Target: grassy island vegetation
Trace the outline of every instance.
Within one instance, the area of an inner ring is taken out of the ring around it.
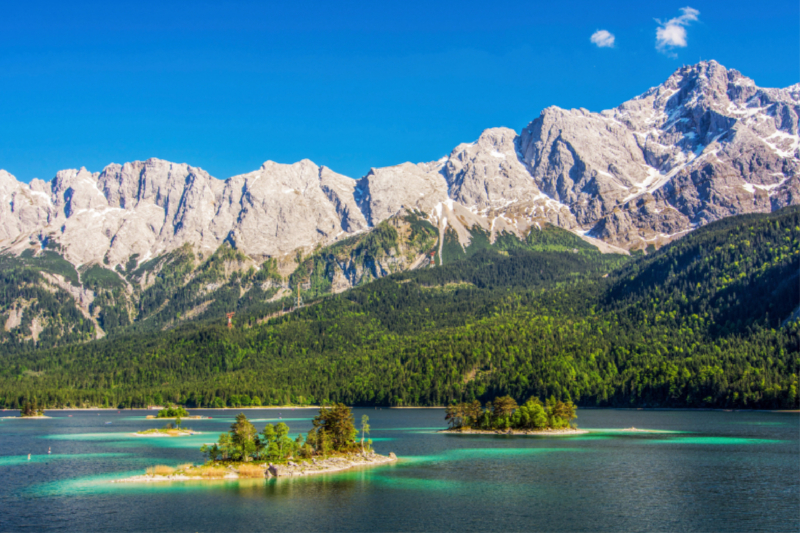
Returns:
[[[180,416],[175,417],[175,423],[168,423],[162,428],[155,428],[139,431],[136,433],[137,435],[162,436],[169,436],[174,437],[192,435],[196,433],[189,428],[182,427],[182,421]]]
[[[510,396],[503,396],[488,402],[484,410],[479,401],[475,400],[469,403],[460,403],[447,407],[445,419],[448,423],[450,429],[462,431],[473,430],[493,431],[502,430],[544,431],[551,430],[578,429],[571,421],[577,418],[575,405],[570,401],[562,402],[553,397],[548,398],[544,404],[536,397],[531,398],[521,406]]]
[[[195,434],[195,432],[189,428],[175,427],[166,427],[164,428],[155,428],[146,430],[138,431],[136,435],[162,436],[160,435],[173,437],[186,436]]]

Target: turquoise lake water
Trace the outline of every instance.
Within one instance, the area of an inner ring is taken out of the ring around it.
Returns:
[[[398,464],[297,479],[135,484],[112,484],[111,480],[144,473],[146,466],[203,461],[198,447],[228,429],[238,411],[194,411],[214,418],[186,421],[185,425],[203,433],[183,438],[134,437],[132,431],[163,426],[164,421],[145,420],[146,411],[50,411],[48,420],[0,420],[0,531],[43,530],[94,531],[715,531],[800,531],[800,414],[791,413],[698,411],[580,410],[578,424],[591,434],[556,438],[436,434],[444,425],[443,409],[354,409],[355,419],[369,415],[376,452],[400,456]],[[286,421],[294,433],[307,431],[317,410],[245,410],[260,431],[267,422]],[[631,427],[660,430],[652,433],[623,431]],[[9,410],[0,416],[17,416]]]

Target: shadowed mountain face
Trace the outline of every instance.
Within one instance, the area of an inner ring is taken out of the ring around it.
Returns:
[[[97,174],[84,169],[60,171],[49,183],[37,179],[26,185],[0,170],[0,250],[16,255],[50,246],[75,265],[104,264],[111,268],[127,265],[133,256],[139,264],[188,244],[207,257],[224,242],[255,259],[290,257],[298,251],[307,252],[374,227],[402,210],[420,210],[442,235],[452,229],[462,246],[468,246],[475,227],[488,234],[491,241],[506,233],[522,238],[545,222],[630,250],[662,245],[705,223],[735,214],[771,211],[800,201],[800,169],[798,123],[800,112],[800,84],[784,89],[763,89],[737,72],[710,61],[679,69],[664,83],[614,109],[597,113],[548,107],[519,135],[507,128],[487,129],[475,143],[461,144],[440,161],[373,169],[357,181],[305,160],[288,166],[267,161],[259,170],[220,181],[199,168],[155,159],[109,166]]]

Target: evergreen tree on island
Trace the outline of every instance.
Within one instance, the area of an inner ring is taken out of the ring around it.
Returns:
[[[260,434],[243,412],[239,414],[228,432],[220,435],[217,443],[202,445],[201,450],[211,462],[245,462],[266,460],[275,463],[284,463],[292,459],[308,459],[333,455],[345,455],[357,452],[364,454],[371,452],[372,440],[364,438],[369,432],[368,417],[362,416],[361,443],[357,442],[358,432],[355,426],[352,411],[345,405],[340,403],[329,407],[322,407],[313,421],[313,428],[304,439],[302,433],[292,440],[289,426],[282,422],[274,426],[270,422]]]
[[[563,402],[557,400],[552,396],[546,400],[544,404],[536,397],[532,397],[521,406],[510,396],[497,397],[493,401],[487,402],[485,410],[481,407],[480,401],[475,400],[470,403],[459,403],[447,407],[445,418],[451,430],[483,430],[487,431],[506,430],[550,430],[575,428],[571,421],[577,418],[576,407],[571,401]]]
[[[36,397],[31,401],[26,401],[22,406],[20,410],[20,417],[27,417],[44,416],[44,410],[38,407]]]

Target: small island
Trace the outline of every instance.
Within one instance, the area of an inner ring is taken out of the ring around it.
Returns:
[[[217,443],[205,444],[200,449],[209,458],[204,465],[185,464],[174,467],[159,465],[147,469],[144,475],[123,479],[115,482],[147,482],[258,478],[272,478],[302,476],[335,472],[359,466],[373,466],[395,462],[397,458],[393,452],[386,456],[376,454],[372,449],[372,440],[365,437],[371,432],[367,415],[362,416],[360,429],[356,429],[351,409],[343,404],[339,403],[329,407],[322,407],[313,421],[313,428],[305,437],[300,433],[294,440],[289,436],[290,427],[282,421],[276,425],[268,424],[260,434],[244,413],[240,413],[229,431],[220,435]]]
[[[149,419],[202,419],[203,417],[199,415],[190,415],[183,406],[173,406],[162,409],[155,415],[147,415],[146,418]]]
[[[446,408],[445,420],[449,422],[449,428],[440,432],[445,433],[474,434],[546,435],[547,436],[584,434],[589,432],[577,429],[577,425],[571,422],[576,418],[576,407],[571,401],[561,402],[552,397],[543,404],[536,396],[531,398],[520,407],[511,396],[503,396],[487,402],[485,410],[477,399],[470,403],[459,403]]]
[[[182,415],[187,413],[184,408],[180,407],[175,409],[171,408],[164,409],[158,414],[175,415],[174,417],[170,416],[162,416],[161,419],[175,419],[175,423],[168,423],[162,428],[155,428],[139,431],[133,435],[139,436],[162,437],[178,437],[194,435],[198,433],[191,429],[182,427]]]
[[[36,400],[31,401],[26,401],[22,406],[20,410],[20,418],[33,419],[45,419],[50,417],[44,415],[44,410],[38,406]]]
[[[181,419],[177,418],[175,424],[170,423],[162,428],[155,428],[138,431],[134,435],[138,436],[161,437],[178,437],[194,435],[199,433],[189,428],[181,427]]]

